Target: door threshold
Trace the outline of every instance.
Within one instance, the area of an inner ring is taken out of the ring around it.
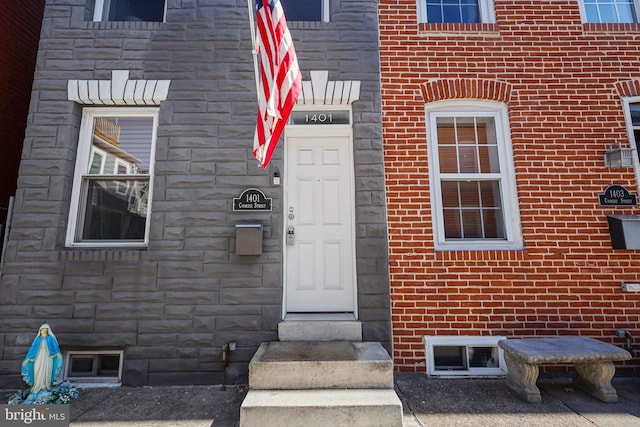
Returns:
[[[355,321],[357,320],[354,313],[333,313],[330,312],[326,313],[287,313],[283,320],[286,321]]]

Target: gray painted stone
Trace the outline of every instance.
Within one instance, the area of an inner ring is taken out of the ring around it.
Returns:
[[[100,347],[126,346],[123,383],[133,385],[225,382],[225,376],[208,350],[233,340],[241,347],[234,356],[235,379],[245,377],[249,360],[261,342],[275,340],[282,311],[282,206],[283,188],[271,186],[270,177],[275,168],[283,172],[283,150],[279,146],[267,171],[258,168],[251,155],[256,109],[255,84],[246,4],[231,0],[168,1],[167,23],[91,22],[94,0],[49,0],[46,5],[28,125],[23,152],[13,221],[0,283],[0,330],[32,335],[43,313],[64,345],[86,345]],[[143,250],[64,249],[82,106],[66,100],[68,79],[110,79],[112,69],[129,69],[131,79],[171,79],[169,97],[160,107],[149,246]],[[370,0],[331,1],[331,23],[292,22],[290,26],[305,81],[311,70],[328,70],[330,80],[361,80],[361,100],[353,104],[356,170],[356,201],[359,308],[364,340],[380,339],[388,349],[391,343],[387,255],[377,42],[377,2]],[[264,225],[263,256],[253,257],[235,256],[235,223],[256,220]],[[246,215],[231,212],[231,200],[248,187],[260,188],[273,199],[273,213]],[[20,352],[3,350],[0,362],[0,386],[15,379],[16,372],[7,372],[7,366],[19,366]],[[176,360],[176,337],[182,337],[181,372],[176,372],[165,359]],[[197,337],[211,334],[213,342],[209,348]],[[3,308],[16,306],[33,318]]]
[[[137,340],[137,334],[133,333],[114,333],[103,331],[98,333],[88,332],[84,332],[76,334],[61,334],[55,333],[60,343],[64,343],[64,348],[72,348],[76,347],[86,349],[88,348],[101,349],[105,347],[104,342],[109,342],[111,348],[126,348],[135,345]]]

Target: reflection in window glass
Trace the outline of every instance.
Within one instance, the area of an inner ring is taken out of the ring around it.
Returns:
[[[499,175],[500,167],[494,121],[492,117],[438,117],[437,122],[438,151],[440,174],[450,174],[441,178],[441,192],[445,233],[445,239],[506,239]]]
[[[435,369],[440,370],[466,370],[467,368],[466,354],[465,353],[466,347],[462,346],[434,346],[433,349],[434,361]]]
[[[499,358],[498,347],[488,347],[468,347],[469,366],[473,368],[476,367],[483,367],[494,368],[499,367]]]
[[[92,180],[87,181],[87,197],[84,209],[84,216],[82,240],[144,240],[148,201],[148,180]]]
[[[494,173],[499,172],[498,150],[495,132],[495,126],[492,118],[464,117],[443,117],[438,119],[437,127],[438,147],[441,173]]]
[[[634,0],[583,0],[587,22],[602,23],[630,23],[637,22],[637,14],[635,8]]]
[[[92,145],[95,152],[103,153],[104,158],[98,174],[118,174],[123,170],[128,170],[133,174],[148,173],[151,150],[150,142],[153,134],[153,118],[149,117],[96,117],[94,121]],[[96,169],[93,161],[89,173],[97,173],[92,171]]]
[[[92,153],[91,161],[89,167],[89,174],[101,174],[104,169],[104,165],[106,153],[102,152],[95,148]]]
[[[499,182],[495,181],[463,182],[452,182],[444,181],[441,186],[442,192],[443,212],[446,238],[469,239],[505,238]]]
[[[426,0],[426,6],[427,22],[436,23],[440,22],[457,23],[476,23],[480,22],[480,15],[479,11],[478,0]]]
[[[499,349],[495,346],[452,346],[439,345],[433,347],[434,363],[436,370],[465,370],[469,368],[495,368],[499,367]]]
[[[141,111],[138,115],[131,115],[131,109],[97,109],[93,113],[87,112],[88,117],[82,124],[79,153],[85,153],[78,157],[78,168],[81,178],[75,184],[78,196],[75,200],[77,214],[72,217],[73,242],[84,243],[144,243],[147,237],[149,214],[151,174],[156,121],[156,110]]]
[[[81,236],[82,240],[144,240],[148,205],[149,165],[151,154],[151,142],[153,134],[153,117],[109,117],[99,116],[94,118],[93,123],[91,156],[84,185],[86,197],[86,201],[83,209],[84,217]],[[98,175],[115,175],[108,179],[88,178]],[[140,179],[130,179],[137,175],[145,177]]]

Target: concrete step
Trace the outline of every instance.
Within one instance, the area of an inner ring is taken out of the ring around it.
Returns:
[[[251,389],[259,390],[324,389],[349,388],[358,389],[393,388],[393,364],[389,355],[379,342],[349,342],[338,341],[334,342],[263,342],[249,364],[249,384]]]
[[[303,320],[295,319],[288,319],[283,321],[278,324],[278,335],[280,341],[362,341],[362,327],[360,322],[353,320],[315,320],[311,317]]]
[[[250,390],[242,403],[240,417],[240,427],[274,426],[303,427],[402,427],[402,404],[393,389],[377,390]]]

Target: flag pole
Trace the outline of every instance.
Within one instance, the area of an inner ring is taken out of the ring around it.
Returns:
[[[258,59],[258,55],[256,39],[256,32],[254,20],[255,11],[255,7],[251,7],[255,4],[255,0],[247,0],[249,15],[250,25],[252,44],[252,51],[254,66],[254,74],[256,86],[256,93],[259,100],[259,78]]]

